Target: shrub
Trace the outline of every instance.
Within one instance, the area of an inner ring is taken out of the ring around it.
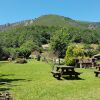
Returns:
[[[23,58],[28,58],[30,56],[31,52],[31,50],[27,48],[23,47],[19,47],[21,48],[17,48],[16,51],[18,54],[16,55],[21,56],[25,57]]]
[[[23,64],[28,62],[27,61],[25,58],[17,58],[16,60],[16,64],[17,63]]]
[[[74,45],[70,45],[69,47],[68,45],[68,48],[66,52],[65,60],[67,65],[71,65],[71,66],[75,65],[75,58],[78,57],[83,57],[84,55],[84,51],[83,46]]]
[[[73,57],[66,57],[65,60],[67,65],[72,66],[76,65],[75,64],[75,58]]]

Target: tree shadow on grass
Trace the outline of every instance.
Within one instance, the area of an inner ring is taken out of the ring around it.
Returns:
[[[4,78],[2,77],[9,76],[14,76],[14,74],[0,74],[0,85],[6,84],[10,83],[14,81],[22,81],[26,79],[16,79]]]
[[[9,88],[0,88],[1,93],[3,91],[9,91],[10,90],[12,86],[19,86],[17,85],[10,84],[13,82],[19,82],[17,81],[23,82],[23,81],[27,82],[32,80],[22,79],[13,79],[12,77],[12,79],[8,77],[9,78],[4,78],[4,76],[14,76],[14,74],[0,74],[0,84],[1,86],[5,85],[3,86],[8,85],[11,87]]]
[[[7,76],[14,76],[14,74],[0,74],[0,77]]]
[[[9,88],[0,88],[0,92],[10,91],[9,90],[11,89]]]
[[[25,81],[25,79],[14,79],[4,78],[0,78],[0,85],[8,84],[15,81]]]

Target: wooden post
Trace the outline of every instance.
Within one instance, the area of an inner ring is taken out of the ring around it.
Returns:
[[[82,68],[82,63],[80,63],[80,68]]]
[[[59,59],[59,66],[60,64],[60,57]]]

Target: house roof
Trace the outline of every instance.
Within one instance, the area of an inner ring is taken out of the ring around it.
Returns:
[[[92,57],[96,58],[100,58],[100,54],[97,54]]]
[[[31,55],[40,55],[40,53],[39,52],[35,50],[36,51],[33,51]]]
[[[49,48],[49,44],[44,44],[46,45],[42,45],[43,49]]]

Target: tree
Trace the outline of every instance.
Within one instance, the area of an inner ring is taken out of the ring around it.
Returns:
[[[16,56],[21,57],[28,58],[30,56],[31,52],[31,50],[27,48],[23,47],[18,48],[16,49],[16,53],[18,53],[18,55]]]
[[[67,65],[74,65],[74,52],[73,54],[74,45],[70,45],[72,46],[68,46],[66,53],[65,60]]]
[[[85,56],[84,51],[85,53],[84,49],[85,48],[81,45],[72,44],[68,46],[66,53],[65,60],[67,65],[71,65],[71,66],[75,65],[75,58],[81,58],[79,57],[83,58]]]
[[[69,36],[67,32],[67,29],[61,28],[63,29],[58,30],[53,34],[52,35],[51,40],[50,38],[51,47],[56,55],[58,56],[59,60],[59,65],[60,63],[60,58],[64,57],[65,55],[66,49],[68,44],[68,40]]]
[[[35,50],[37,50],[39,48],[36,43],[31,40],[27,41],[20,46],[22,47],[30,49],[30,51]]]

